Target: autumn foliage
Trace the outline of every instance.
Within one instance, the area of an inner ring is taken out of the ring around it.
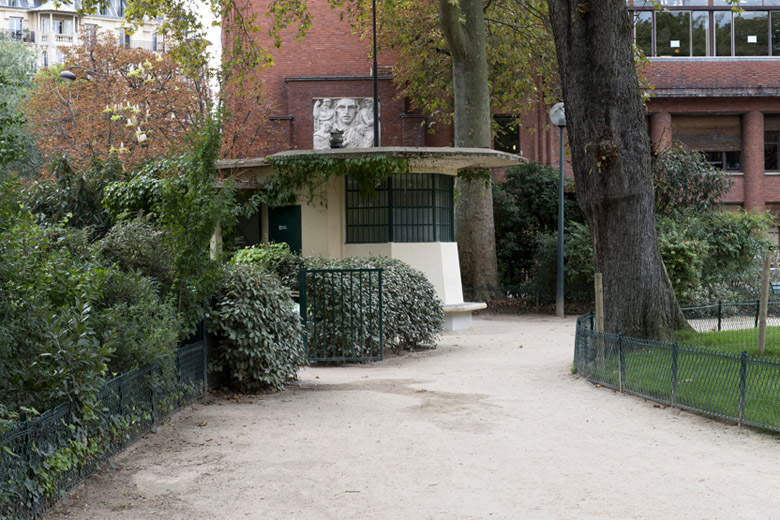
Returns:
[[[74,82],[63,82],[56,67],[40,72],[35,80],[35,87],[28,98],[24,110],[31,133],[35,135],[41,152],[44,156],[66,155],[75,167],[84,167],[95,157],[106,161],[111,154],[116,154],[126,170],[151,158],[158,158],[180,145],[208,108],[208,90],[204,81],[183,74],[179,66],[164,54],[120,45],[111,33],[98,35],[93,42],[64,50],[64,61],[78,77]]]

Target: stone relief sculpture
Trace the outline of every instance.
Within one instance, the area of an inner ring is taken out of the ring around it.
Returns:
[[[322,149],[330,147],[330,132],[338,130],[343,132],[343,148],[363,148],[372,147],[374,143],[374,131],[373,102],[372,98],[315,98],[313,110],[313,149]]]

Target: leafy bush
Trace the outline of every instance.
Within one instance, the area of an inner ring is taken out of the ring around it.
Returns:
[[[737,300],[757,298],[760,275],[760,258],[767,254],[772,244],[768,237],[768,231],[774,224],[772,217],[768,213],[758,214],[750,212],[716,212],[712,211],[698,214],[691,212],[677,218],[678,226],[686,231],[692,239],[706,244],[707,255],[702,255],[701,276],[701,286],[690,293],[685,303],[709,303],[720,300]]]
[[[689,150],[680,143],[676,143],[664,150],[653,162],[655,193],[655,210],[657,215],[669,215],[679,210],[707,211],[715,209],[733,185],[733,179],[724,171],[714,167],[708,163],[703,153]]]
[[[306,267],[312,269],[351,269],[376,268],[383,269],[383,333],[385,346],[396,351],[421,347],[434,347],[444,325],[444,314],[441,302],[436,293],[435,289],[422,272],[399,260],[380,257],[359,258],[355,257],[341,260],[328,260],[320,258],[306,259]]]
[[[105,337],[104,344],[113,350],[108,364],[111,373],[123,373],[147,364],[158,363],[164,366],[170,365],[173,361],[173,355],[178,345],[178,338],[181,328],[179,320],[173,307],[158,297],[156,283],[152,280],[137,273],[109,270],[100,287],[100,298],[96,304],[95,328],[103,333]]]
[[[125,273],[94,260],[87,245],[86,231],[63,228],[42,228],[33,224],[22,222],[0,235],[0,374],[0,400],[12,412],[24,406],[45,410],[67,398],[76,401],[87,400],[112,372],[119,372],[152,361],[168,359],[175,348],[179,328],[172,308],[159,299],[155,283],[139,274]]]
[[[114,219],[134,218],[139,212],[149,216],[154,225],[165,231],[165,238],[170,251],[174,278],[164,292],[171,295],[180,314],[186,335],[192,332],[203,319],[209,301],[212,297],[219,281],[219,263],[209,257],[209,244],[217,225],[228,231],[234,224],[237,211],[234,192],[228,189],[219,189],[216,177],[216,158],[220,143],[220,134],[214,122],[209,122],[193,139],[186,152],[146,164],[133,178],[125,182],[112,184],[107,188],[104,204]]]
[[[302,258],[291,251],[287,243],[272,243],[270,244],[261,244],[244,248],[237,251],[231,261],[235,263],[256,265],[276,274],[281,280],[284,286],[292,290],[298,290],[299,282],[299,270],[305,266]]]
[[[671,217],[659,217],[657,223],[659,249],[677,297],[681,304],[711,303],[718,300],[733,301],[757,297],[760,276],[758,259],[768,251],[770,244],[765,235],[772,221],[770,215],[745,212],[725,213],[710,211],[699,213],[678,211]],[[572,301],[588,301],[592,300],[593,272],[593,251],[589,229],[583,224],[571,223],[567,228],[565,243],[565,298]],[[532,280],[527,286],[528,296],[536,298],[539,303],[550,303],[555,299],[557,238],[553,233],[540,235],[537,262],[531,272]]]
[[[24,201],[27,208],[35,217],[38,223],[50,226],[65,225],[78,228],[90,228],[93,238],[102,236],[111,227],[111,219],[102,204],[104,190],[109,183],[119,180],[123,174],[121,163],[113,157],[104,164],[95,158],[87,171],[77,171],[70,167],[66,158],[59,158],[52,163],[51,175],[34,182],[24,190]]]
[[[60,247],[64,241],[53,241],[51,235],[36,225],[22,222],[0,235],[0,374],[0,398],[11,412],[24,405],[41,409],[57,404],[64,397],[77,399],[90,394],[104,378],[110,349],[102,344],[100,332],[94,329],[92,304],[102,275],[95,266],[71,254],[67,247]]]
[[[296,378],[298,367],[305,363],[300,319],[286,290],[275,275],[252,265],[235,263],[228,265],[224,280],[218,292],[208,321],[209,331],[218,337],[218,348],[213,368],[217,370],[228,369],[233,385],[239,390],[249,392],[269,389],[277,390]]]
[[[525,276],[537,262],[538,240],[539,233],[554,233],[557,229],[558,195],[559,172],[554,169],[536,162],[532,162],[507,169],[504,181],[495,183],[493,187],[493,206],[500,282],[502,286],[516,293],[525,281]],[[585,222],[574,196],[574,183],[572,179],[564,178],[564,213],[566,222]]]
[[[93,247],[98,255],[107,262],[114,263],[121,269],[125,271],[136,271],[158,281],[161,291],[169,291],[175,278],[175,267],[173,263],[173,253],[169,237],[165,231],[156,227],[143,217],[134,220],[120,221],[100,240],[95,243]]]
[[[593,252],[591,236],[587,225],[575,222],[570,222],[565,230],[564,251],[564,296],[566,300],[582,302],[591,301],[593,297]],[[539,305],[554,302],[557,290],[557,232],[540,234],[537,241],[536,262],[531,269],[531,280],[527,285],[527,295],[535,300]]]

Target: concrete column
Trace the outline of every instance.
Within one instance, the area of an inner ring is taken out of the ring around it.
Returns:
[[[742,115],[742,147],[741,162],[744,175],[744,209],[759,212],[765,210],[764,179],[764,117],[760,111],[752,111]]]
[[[667,112],[658,112],[650,115],[650,134],[653,150],[659,152],[667,148],[671,145],[672,135],[671,114]]]

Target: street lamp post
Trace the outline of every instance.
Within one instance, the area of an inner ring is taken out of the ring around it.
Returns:
[[[564,317],[564,191],[563,187],[564,179],[564,129],[566,126],[564,103],[561,102],[554,105],[550,110],[550,117],[551,121],[554,125],[559,127],[560,135],[560,144],[559,153],[560,157],[558,211],[558,243],[557,266],[556,317]]]
[[[68,67],[66,70],[61,71],[60,78],[66,81],[71,82],[75,81],[78,77],[71,71],[74,69],[78,69],[82,70],[87,73],[88,76],[93,76],[103,78],[109,77],[107,75],[94,71],[78,65]]]
[[[373,120],[374,142],[374,147],[380,147],[379,128],[378,95],[378,75],[377,52],[376,29],[376,0],[372,0],[373,34]]]

